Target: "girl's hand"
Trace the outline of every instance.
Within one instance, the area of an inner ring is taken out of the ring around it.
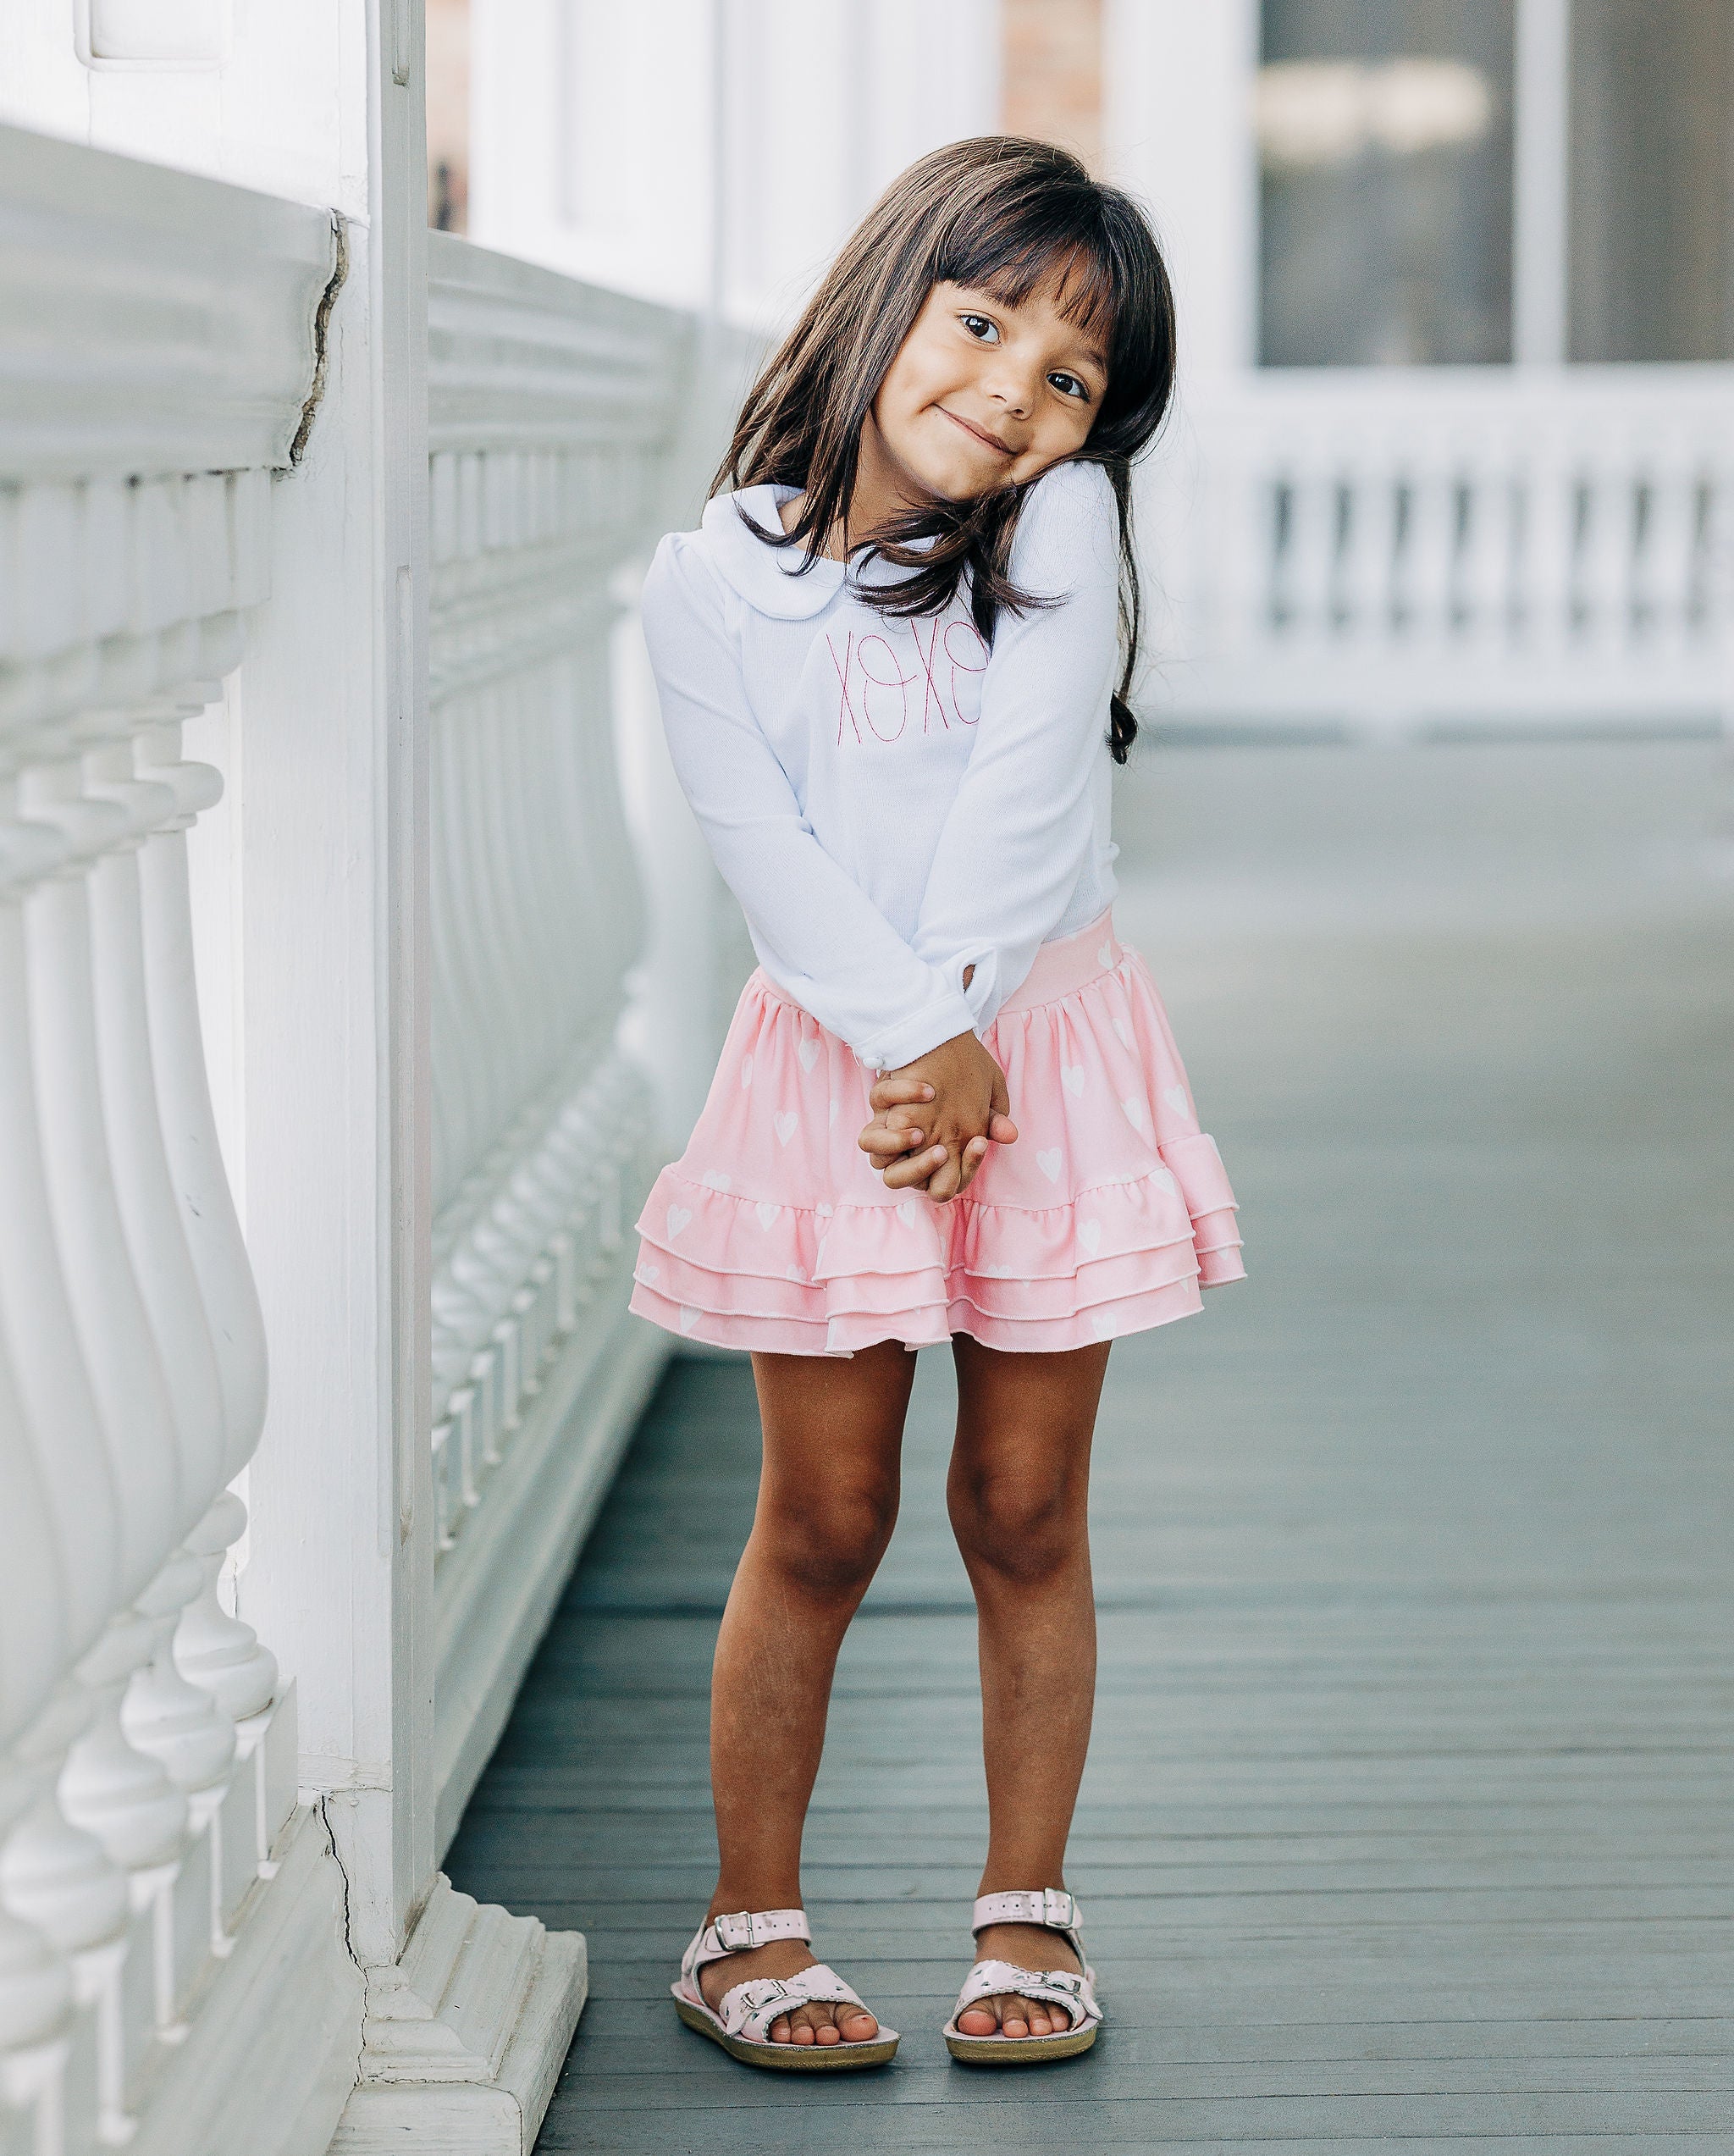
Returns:
[[[994,1059],[972,1032],[958,1036],[897,1071],[881,1077],[870,1097],[876,1118],[861,1132],[859,1142],[880,1167],[888,1187],[898,1190],[925,1186],[931,1198],[944,1203],[967,1186],[986,1158],[989,1142],[1013,1143],[1019,1133],[1008,1114],[1009,1102],[1004,1076]]]

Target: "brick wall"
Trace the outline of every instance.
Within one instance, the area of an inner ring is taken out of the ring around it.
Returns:
[[[1007,132],[1058,141],[1075,152],[1094,169],[1099,169],[1102,140],[1102,0],[1003,0],[1002,124]]]

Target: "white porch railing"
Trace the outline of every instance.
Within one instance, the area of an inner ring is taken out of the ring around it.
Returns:
[[[434,234],[429,272],[430,713],[433,736],[434,1434],[439,1545],[436,1583],[439,1843],[443,1849],[494,1744],[576,1548],[664,1354],[654,1335],[627,1320],[627,1233],[660,1158],[650,1082],[616,1046],[627,973],[644,944],[643,910],[615,768],[611,644],[620,610],[610,586],[621,561],[658,536],[698,342],[692,319]]]
[[[1151,704],[1184,719],[1330,722],[1399,731],[1441,723],[1715,721],[1726,707],[1734,572],[1734,447],[1728,425],[1734,369],[1632,368],[1550,370],[1275,370],[1196,395],[1182,412],[1169,451],[1151,465],[1146,499],[1157,583],[1172,607]]]
[[[195,990],[185,832],[223,790],[218,771],[181,757],[181,721],[212,701],[245,652],[248,615],[269,596],[270,469],[286,464],[313,375],[313,319],[334,259],[329,216],[0,129],[0,2147],[47,2156],[128,2140],[141,2154],[198,2147],[229,2092],[209,2087],[212,1986],[257,1982],[263,1940],[289,1904],[323,1910],[332,1996],[360,1993],[330,1918],[343,1882],[296,1794],[295,1687],[218,1591],[246,1512],[228,1489],[254,1453],[265,1412],[266,1357],[258,1302],[217,1142]]]
[[[654,1090],[616,1042],[647,926],[614,760],[618,649],[633,565],[715,448],[706,343],[693,321],[434,235],[428,283],[428,428],[419,426],[419,346],[391,301],[421,297],[417,191],[399,230],[0,128],[0,2156],[311,2156],[422,2142],[518,2155],[533,2137],[585,1994],[584,1942],[455,1893],[435,1869],[666,1347],[626,1314],[627,1230],[660,1154]],[[428,694],[418,696],[421,471],[428,501]],[[190,860],[187,832],[230,796]],[[182,755],[184,720],[217,762]]]

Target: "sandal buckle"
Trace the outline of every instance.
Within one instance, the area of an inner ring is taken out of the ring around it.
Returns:
[[[1036,1921],[1046,1927],[1063,1931],[1073,1928],[1078,1921],[1074,1898],[1069,1891],[1045,1888],[1042,1891],[1043,1913]]]
[[[756,1943],[752,1912],[738,1912],[717,1916],[712,1921],[719,1943],[726,1950],[732,1953],[751,1950]]]

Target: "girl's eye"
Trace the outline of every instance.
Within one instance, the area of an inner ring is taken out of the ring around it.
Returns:
[[[1065,395],[1088,401],[1090,395],[1087,387],[1079,378],[1066,373],[1055,373],[1048,376],[1047,380]]]
[[[980,341],[991,344],[998,341],[999,333],[997,327],[989,318],[978,314],[967,312],[960,315],[958,318],[968,332]]]

